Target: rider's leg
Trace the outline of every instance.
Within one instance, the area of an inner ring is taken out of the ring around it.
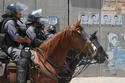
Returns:
[[[29,62],[30,62],[30,58],[31,54],[30,51],[22,50],[20,54],[20,58],[17,63],[17,83],[26,83],[27,74]]]

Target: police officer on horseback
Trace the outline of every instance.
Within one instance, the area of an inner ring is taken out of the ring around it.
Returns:
[[[47,30],[47,34],[48,32],[47,37],[49,38],[53,37],[57,32],[56,29],[56,25],[58,22],[58,17],[56,16],[49,16],[49,21],[48,19],[49,23],[49,26]]]
[[[49,38],[53,37],[56,33],[56,27],[54,25],[50,25],[48,28],[47,32],[48,32],[47,38],[48,37]]]
[[[28,28],[26,32],[27,36],[32,40],[32,44],[31,42],[32,47],[38,47],[45,39],[46,41],[46,35],[44,30],[44,26],[45,27],[43,23],[41,23],[40,19],[41,17],[42,9],[39,9],[34,11],[28,15],[28,21],[27,22]]]
[[[6,8],[5,14],[1,16],[3,17],[2,29],[1,31],[6,34],[5,39],[6,47],[4,49],[8,55],[15,63],[16,61],[17,67],[17,83],[26,83],[27,75],[28,67],[30,59],[31,54],[28,48],[27,50],[25,47],[26,44],[27,46],[31,44],[31,40],[29,38],[25,37],[24,36],[21,32],[20,26],[19,26],[17,22],[21,20],[20,19],[22,15],[21,13],[27,8],[27,6],[21,3],[17,2],[18,3],[13,3],[9,4]]]

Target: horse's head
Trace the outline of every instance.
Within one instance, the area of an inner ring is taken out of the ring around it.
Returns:
[[[97,50],[96,56],[94,58],[97,62],[98,63],[103,63],[107,58],[108,60],[108,56],[101,45],[98,41],[98,39],[96,35],[97,31],[95,32],[91,35],[90,40],[94,42],[92,43],[96,46]]]
[[[74,28],[74,33],[73,33],[71,41],[73,42],[71,46],[73,46],[71,47],[83,53],[87,56],[87,55],[94,58],[96,61],[97,59],[97,62],[101,63],[105,61],[107,57],[107,55],[102,47],[98,41],[96,35],[96,33],[92,34],[91,36],[86,32],[85,31],[81,25],[80,27],[80,24],[81,20],[78,21],[70,27]]]
[[[71,40],[69,41],[73,42],[69,44],[71,44],[71,48],[73,48],[78,51],[80,51],[84,53],[85,51],[85,47],[87,44],[87,40],[85,36],[82,31],[83,29],[80,25],[81,20],[79,21],[78,21],[74,24],[70,26],[72,29],[72,31]]]

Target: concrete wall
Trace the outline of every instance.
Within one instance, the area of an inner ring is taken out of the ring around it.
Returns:
[[[42,8],[43,10],[43,15],[44,17],[53,16],[57,16],[59,19],[59,23],[57,27],[58,27],[58,32],[61,28],[62,30],[66,25],[67,27],[68,22],[67,17],[68,19],[68,9],[67,11],[68,7],[67,2],[69,0],[37,0],[37,8]]]

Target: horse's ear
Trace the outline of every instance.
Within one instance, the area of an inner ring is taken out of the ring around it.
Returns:
[[[95,31],[92,35],[96,36],[96,35],[98,31]]]
[[[81,18],[79,21],[78,18],[75,24],[72,25],[76,26],[79,26],[81,22]]]
[[[97,39],[97,36],[96,35],[98,31],[95,31],[91,36],[90,40]]]

